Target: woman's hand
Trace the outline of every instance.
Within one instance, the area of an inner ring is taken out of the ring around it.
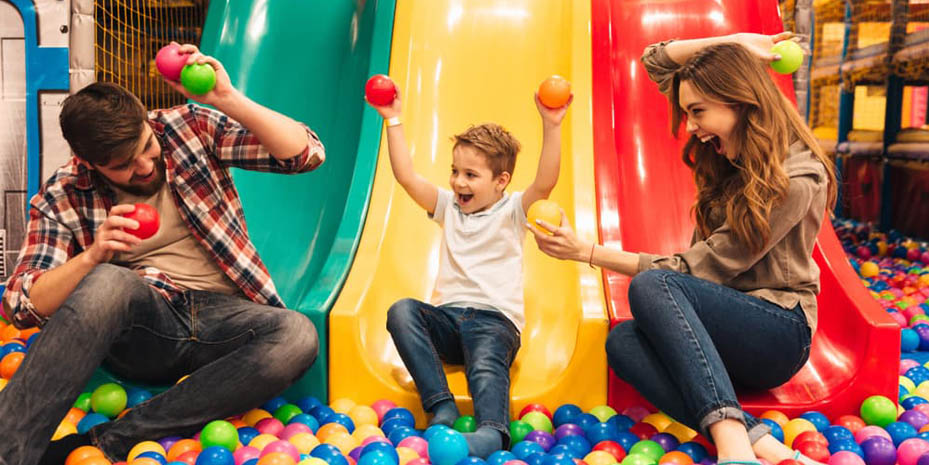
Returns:
[[[538,246],[541,251],[554,258],[578,261],[587,261],[590,250],[594,245],[579,239],[570,225],[563,208],[561,212],[562,217],[560,226],[553,225],[542,220],[536,220],[537,225],[527,224],[528,229],[533,233]],[[539,229],[539,226],[554,233],[550,235]]]
[[[781,59],[781,56],[771,53],[771,48],[777,43],[786,40],[792,40],[799,43],[808,55],[809,52],[806,46],[800,41],[800,37],[788,31],[773,35],[768,35],[752,33],[739,33],[732,36],[733,42],[738,43],[745,47],[751,52],[766,62],[771,62]]]

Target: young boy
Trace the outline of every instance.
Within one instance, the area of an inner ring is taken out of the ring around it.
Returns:
[[[440,189],[414,171],[400,120],[401,102],[398,96],[390,105],[373,107],[387,120],[388,147],[393,174],[402,187],[443,229],[438,275],[431,304],[408,298],[395,303],[388,312],[387,327],[419,391],[424,410],[433,414],[430,424],[451,425],[460,415],[448,386],[441,362],[464,364],[473,401],[478,431],[466,434],[470,455],[484,458],[509,444],[509,369],[520,346],[520,335],[524,322],[522,268],[523,244],[528,206],[537,200],[547,198],[557,182],[560,164],[561,122],[571,102],[558,109],[547,108],[535,99],[543,124],[543,143],[535,181],[523,192],[508,194],[505,190],[511,180],[520,143],[500,125],[490,123],[474,126],[454,137],[449,190]]]

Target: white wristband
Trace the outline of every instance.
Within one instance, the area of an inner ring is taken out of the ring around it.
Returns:
[[[395,117],[391,117],[386,120],[387,126],[387,127],[391,127],[396,126],[402,124],[402,122],[399,116],[393,116]]]

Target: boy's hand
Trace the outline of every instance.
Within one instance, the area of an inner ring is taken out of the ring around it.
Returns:
[[[379,106],[372,103],[365,96],[365,101],[371,106],[385,119],[401,115],[401,98],[399,89],[397,89],[395,98],[390,105]]]
[[[213,90],[202,95],[193,95],[178,81],[171,81],[165,78],[165,82],[187,98],[203,104],[213,106],[221,110],[224,102],[235,96],[238,92],[232,85],[228,74],[221,63],[213,57],[202,54],[195,45],[189,44],[182,44],[179,49],[180,53],[185,54],[189,54],[186,64],[207,64],[213,68],[216,74],[216,82]]]
[[[573,100],[573,92],[571,95],[566,104],[559,108],[550,108],[543,105],[539,97],[537,92],[534,96],[535,102],[543,122],[543,126],[550,127],[556,127],[560,125],[569,107]]]

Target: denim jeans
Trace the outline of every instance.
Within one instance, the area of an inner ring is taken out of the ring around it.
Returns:
[[[703,280],[687,274],[664,270],[651,270],[639,274],[632,280],[628,294],[633,319],[619,324],[610,331],[606,347],[609,364],[617,376],[630,384],[655,406],[676,420],[701,433],[709,439],[708,426],[723,419],[736,419],[745,423],[752,443],[770,431],[764,423],[742,410],[735,393],[734,384],[747,389],[769,389],[785,383],[803,366],[809,355],[811,333],[800,307],[787,309],[728,287]]]
[[[55,430],[102,361],[114,373],[136,383],[172,384],[186,374],[189,378],[131,409],[123,418],[98,425],[89,431],[92,442],[103,450],[111,461],[124,460],[135,443],[175,435],[191,436],[207,422],[245,412],[283,391],[308,369],[319,352],[316,329],[306,316],[294,311],[257,304],[243,298],[201,291],[187,291],[184,306],[173,306],[130,269],[103,263],[85,277],[44,327],[21,366],[0,395],[0,465],[32,465],[38,462]]]
[[[514,324],[499,311],[445,306],[437,307],[412,299],[403,299],[392,305],[387,314],[387,326],[405,366],[409,370],[419,392],[424,410],[429,411],[440,402],[454,399],[449,389],[442,363],[464,365],[469,389],[473,400],[476,423],[499,431],[504,438],[504,448],[509,443],[509,399],[510,381],[509,370],[520,346],[520,335]]]

